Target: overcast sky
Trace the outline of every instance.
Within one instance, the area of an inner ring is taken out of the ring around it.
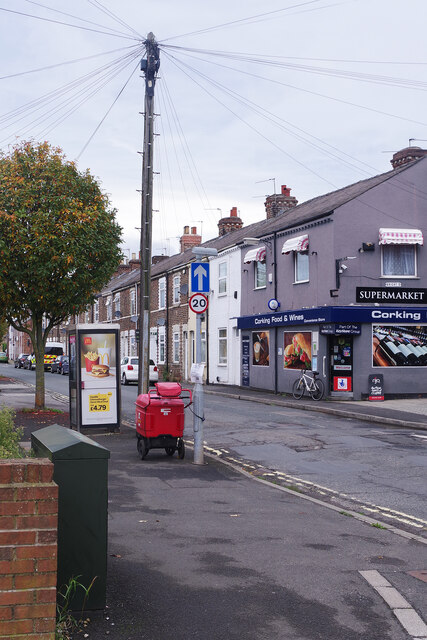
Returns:
[[[1,147],[5,149],[17,139],[47,140],[63,149],[68,159],[77,159],[80,170],[89,168],[111,198],[124,232],[125,256],[139,250],[141,163],[144,82],[139,71],[140,43],[151,30],[161,46],[161,65],[156,94],[155,180],[153,226],[153,253],[176,254],[184,225],[196,226],[206,240],[218,235],[217,220],[236,206],[245,225],[265,218],[264,197],[286,183],[299,203],[389,169],[392,153],[411,144],[427,147],[426,68],[425,26],[427,22],[426,0],[264,0],[198,2],[194,0],[73,0],[0,0]],[[70,64],[62,64],[81,58],[86,59]],[[63,22],[84,28],[67,27]]]

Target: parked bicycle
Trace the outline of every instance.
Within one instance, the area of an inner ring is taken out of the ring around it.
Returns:
[[[294,383],[292,389],[292,394],[295,399],[300,399],[306,390],[313,400],[321,400],[324,394],[324,382],[316,377],[320,374],[316,371],[312,371],[313,378],[306,371],[302,370],[299,378]]]

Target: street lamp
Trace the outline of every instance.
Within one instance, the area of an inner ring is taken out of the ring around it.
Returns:
[[[194,449],[194,464],[200,465],[204,464],[203,453],[203,433],[204,411],[203,379],[202,375],[196,375],[193,393],[193,402],[194,406],[193,417]],[[196,319],[196,365],[201,365],[201,349],[202,345],[201,334],[201,322],[202,324],[201,314],[198,313]],[[219,255],[217,249],[198,246],[192,249],[193,254],[200,258]],[[206,335],[206,342],[208,346],[208,335]],[[201,367],[197,366],[198,370]]]

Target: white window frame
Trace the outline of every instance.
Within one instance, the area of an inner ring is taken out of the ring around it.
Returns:
[[[166,308],[166,277],[163,277],[158,280],[158,309],[161,310]]]
[[[218,328],[218,366],[227,366],[228,362],[228,344],[227,327]],[[221,354],[221,345],[225,344],[225,356]]]
[[[133,287],[130,291],[130,314],[131,316],[135,316],[136,314],[136,292],[134,288]]]
[[[294,254],[294,284],[297,284],[309,282],[309,256],[308,252],[304,251],[304,252],[295,251]],[[306,262],[307,266],[308,274],[308,278],[300,279],[298,279],[298,262],[303,259],[302,258],[303,256],[307,258]]]
[[[402,279],[414,279],[418,278],[418,253],[416,244],[405,244],[393,244],[381,245],[381,278],[391,279],[395,278]],[[386,250],[391,247],[412,247],[414,251],[414,274],[407,275],[397,274],[384,274],[384,254]]]
[[[116,312],[120,312],[121,310],[121,299],[120,292],[119,292],[115,294],[113,299],[114,309],[114,317],[116,317]]]
[[[105,304],[106,304],[107,314],[107,321],[110,322],[112,321],[112,298],[111,296],[107,296]]]
[[[158,329],[158,364],[165,364],[166,358],[166,335],[164,326],[160,326]]]
[[[173,278],[173,304],[179,304],[180,302],[180,275],[175,275]]]
[[[264,289],[266,288],[267,280],[267,274],[266,263],[264,262],[258,261],[254,261],[255,266],[254,273],[254,289]],[[264,283],[259,284],[258,279],[259,281],[259,275],[260,265],[262,265],[264,269],[264,277],[263,279]]]
[[[86,308],[85,315],[85,323],[90,323],[90,306]]]
[[[173,332],[172,341],[172,348],[173,362],[175,363],[179,363],[180,361],[180,336],[179,332]]]
[[[201,333],[201,363],[206,363],[206,349],[207,345],[206,336],[206,330],[202,330]]]
[[[227,261],[223,261],[218,263],[218,296],[225,296],[227,293],[228,266]]]

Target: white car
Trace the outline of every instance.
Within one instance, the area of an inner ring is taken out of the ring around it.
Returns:
[[[132,382],[137,382],[138,378],[139,358],[134,356],[125,356],[121,361],[121,384],[126,385]],[[154,361],[150,359],[149,372],[149,379],[150,383],[154,383],[158,381],[158,371]]]

